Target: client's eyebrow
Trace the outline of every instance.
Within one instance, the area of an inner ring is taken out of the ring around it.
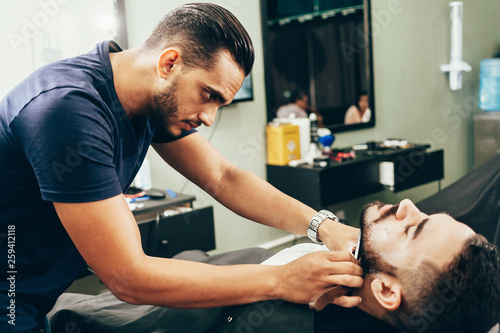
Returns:
[[[429,218],[425,218],[419,223],[413,235],[412,239],[414,240],[421,232],[424,226],[429,220]]]

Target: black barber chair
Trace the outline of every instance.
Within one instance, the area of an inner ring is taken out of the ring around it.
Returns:
[[[476,232],[486,237],[490,243],[500,247],[500,153],[490,160],[477,168],[445,189],[418,203],[417,207],[427,214],[432,214],[442,212],[447,212],[455,219],[467,224]]]

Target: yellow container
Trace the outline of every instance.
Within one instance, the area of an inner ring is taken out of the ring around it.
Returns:
[[[299,126],[287,123],[283,124],[271,124],[266,127],[267,145],[267,154],[268,164],[277,165],[287,165],[289,161],[301,158],[300,151],[300,143]]]

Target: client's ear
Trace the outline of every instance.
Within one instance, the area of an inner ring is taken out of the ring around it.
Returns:
[[[402,286],[399,280],[392,276],[385,274],[377,274],[373,279],[370,286],[374,297],[383,308],[389,311],[395,310],[399,307],[401,303],[402,291]]]

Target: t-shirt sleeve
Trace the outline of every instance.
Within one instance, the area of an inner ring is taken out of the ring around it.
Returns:
[[[87,202],[101,200],[115,196],[122,193],[114,159],[114,143],[117,139],[118,131],[116,121],[103,102],[88,92],[69,89],[56,89],[43,93],[32,100],[11,123],[11,129],[17,143],[25,153],[26,157],[31,165],[40,188],[42,199],[55,202]]]

